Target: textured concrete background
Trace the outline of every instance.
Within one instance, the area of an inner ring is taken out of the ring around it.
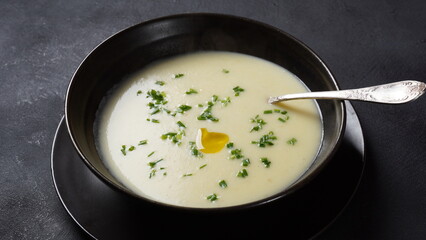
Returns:
[[[426,1],[400,1],[396,0],[360,1],[299,1],[244,1],[240,0],[226,1],[86,1],[82,0],[50,1],[37,0],[29,1],[0,0],[0,231],[0,239],[81,239],[87,237],[66,213],[56,195],[50,172],[50,152],[55,130],[63,114],[64,96],[68,82],[78,65],[89,52],[104,39],[120,30],[145,20],[176,13],[199,12],[224,13],[247,17],[267,23],[286,31],[304,42],[323,58],[335,75],[342,88],[354,88],[407,79],[426,80]],[[366,175],[356,196],[344,213],[319,239],[426,239],[426,96],[415,102],[399,106],[353,103],[364,129],[367,151]]]

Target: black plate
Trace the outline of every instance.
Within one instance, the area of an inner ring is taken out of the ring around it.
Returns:
[[[60,200],[67,211],[77,224],[92,237],[99,239],[142,239],[150,237],[157,237],[161,239],[168,237],[178,237],[208,239],[218,238],[232,239],[277,236],[294,239],[305,239],[314,237],[332,223],[348,204],[355,192],[362,177],[365,164],[364,153],[364,142],[362,130],[355,111],[347,101],[347,125],[342,144],[329,165],[309,184],[295,193],[276,201],[257,208],[239,211],[205,215],[197,213],[190,214],[163,208],[147,207],[136,199],[128,196],[109,187],[95,176],[82,161],[73,147],[63,120],[59,123],[52,149],[51,164],[53,179]]]

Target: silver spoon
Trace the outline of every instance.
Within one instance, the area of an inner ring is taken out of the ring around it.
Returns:
[[[416,99],[424,93],[426,89],[426,84],[422,82],[411,80],[403,81],[369,87],[349,90],[332,91],[312,92],[288,94],[275,97],[270,97],[268,101],[270,104],[288,100],[305,99],[330,99],[353,100],[392,104],[402,104]]]

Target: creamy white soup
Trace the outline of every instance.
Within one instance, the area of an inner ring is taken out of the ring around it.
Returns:
[[[267,104],[268,97],[282,94],[309,91],[297,77],[285,69],[270,62],[251,56],[227,52],[200,52],[166,59],[153,63],[130,77],[117,87],[104,99],[98,112],[95,130],[96,143],[102,159],[114,176],[135,193],[156,201],[174,205],[205,208],[238,205],[262,199],[280,192],[296,181],[311,165],[316,155],[322,140],[322,122],[315,100],[300,100],[278,105]]]

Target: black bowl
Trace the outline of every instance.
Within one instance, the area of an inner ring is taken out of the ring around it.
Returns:
[[[119,32],[103,42],[90,53],[81,64],[70,81],[65,102],[65,115],[67,127],[73,143],[76,149],[87,166],[101,179],[114,188],[142,200],[146,203],[182,209],[192,209],[194,208],[178,207],[153,201],[137,195],[127,188],[109,172],[101,160],[95,146],[93,127],[96,113],[102,99],[113,86],[127,76],[154,61],[163,58],[185,53],[208,50],[216,50],[242,53],[258,57],[282,66],[300,78],[311,91],[338,90],[338,86],[331,73],[321,59],[311,50],[301,42],[290,35],[276,28],[251,20],[235,16],[201,13],[203,14],[184,14],[165,17],[144,22]],[[338,147],[343,134],[345,123],[345,107],[342,101],[332,100],[326,100],[318,102],[323,120],[323,142],[315,160],[308,170],[290,187],[275,195],[256,202],[230,207],[225,207],[220,209],[240,209],[264,204],[285,196],[305,185],[314,178],[329,161]]]

